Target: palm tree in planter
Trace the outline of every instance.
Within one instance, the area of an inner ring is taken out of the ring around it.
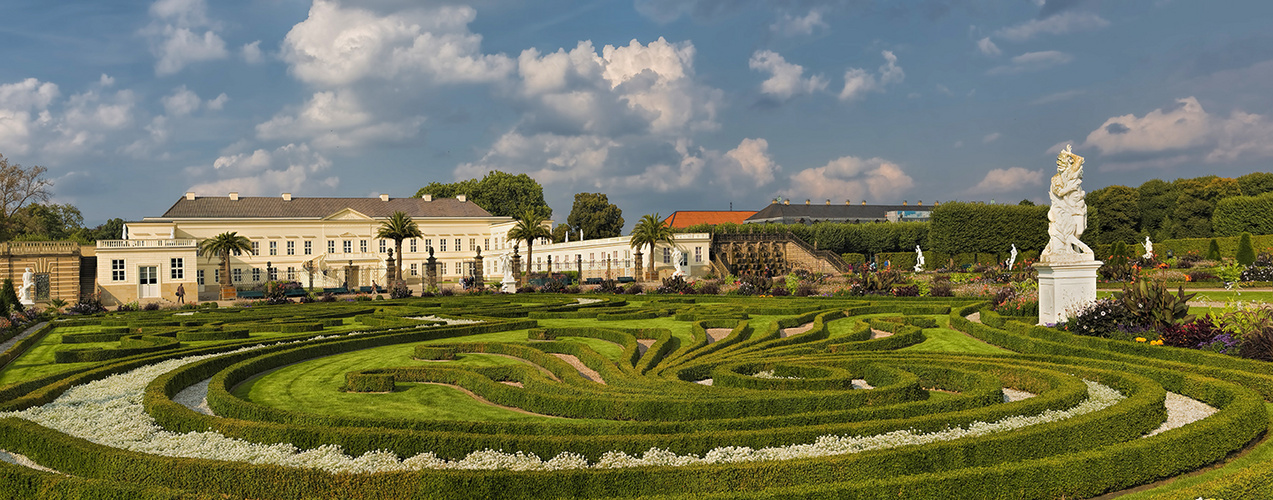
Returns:
[[[403,265],[402,242],[408,238],[419,238],[423,235],[414,221],[406,212],[398,211],[391,215],[389,219],[382,222],[375,238],[386,239],[393,239],[395,243],[395,251],[397,255],[393,278],[395,283],[402,281],[402,269]]]
[[[553,234],[543,225],[548,219],[534,208],[528,208],[519,215],[514,226],[507,234],[508,239],[515,241],[525,241],[527,245],[526,264],[526,274],[530,275],[532,267],[532,251],[533,241],[540,238],[551,239]]]
[[[648,276],[654,276],[655,256],[654,248],[656,244],[661,243],[674,244],[672,228],[663,222],[658,213],[643,215],[634,226],[630,239],[630,246],[635,249],[637,254],[641,254],[641,248],[650,245],[649,260],[649,266],[645,271]]]
[[[220,278],[221,292],[220,296],[221,300],[230,300],[235,298],[235,287],[231,284],[230,269],[230,255],[238,255],[251,250],[251,241],[246,237],[237,235],[237,232],[225,232],[204,240],[199,244],[199,250],[210,258],[214,256],[219,256],[221,260],[221,269]]]

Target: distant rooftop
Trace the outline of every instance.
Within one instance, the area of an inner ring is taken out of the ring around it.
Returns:
[[[663,221],[673,228],[681,229],[696,225],[703,224],[715,225],[727,223],[741,224],[749,217],[757,213],[756,211],[675,211]]]
[[[187,193],[162,215],[159,219],[238,218],[300,218],[318,219],[330,216],[346,209],[350,209],[372,218],[387,218],[399,210],[414,218],[441,217],[491,217],[490,213],[464,198],[391,198],[386,195],[368,198],[308,197],[292,197],[289,193],[276,197],[240,197],[235,193],[222,197],[196,196],[192,193]]]
[[[912,216],[902,218],[906,220],[927,220],[927,212],[932,211],[932,206],[902,204],[898,205],[836,204],[829,203],[821,204],[806,203],[794,204],[775,201],[746,220],[745,223],[762,223],[807,224],[819,222],[846,222],[850,223],[869,222],[884,222],[889,220],[889,212],[905,213]]]

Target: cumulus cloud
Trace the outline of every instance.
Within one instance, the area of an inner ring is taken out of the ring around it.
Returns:
[[[0,150],[12,154],[26,154],[39,149],[46,158],[65,158],[87,153],[105,143],[108,137],[127,133],[135,122],[137,96],[130,90],[107,92],[101,87],[101,80],[90,90],[61,99],[61,92],[56,84],[29,78],[19,82],[0,85]]]
[[[754,52],[749,62],[749,67],[754,70],[770,73],[770,77],[761,83],[761,91],[780,100],[786,100],[794,96],[824,90],[828,83],[826,79],[820,75],[813,75],[808,78],[803,77],[804,67],[787,61],[779,54],[768,49]]]
[[[1176,164],[1182,156],[1208,162],[1231,161],[1242,158],[1265,158],[1273,156],[1273,124],[1266,116],[1235,110],[1227,117],[1213,115],[1206,112],[1196,98],[1192,96],[1176,100],[1177,106],[1172,109],[1157,109],[1140,117],[1130,114],[1109,118],[1099,127],[1088,134],[1083,146],[1095,148],[1116,160],[1148,158],[1165,159]]]
[[[1055,35],[1081,31],[1100,29],[1108,26],[1109,22],[1094,13],[1070,10],[1071,11],[1063,11],[1051,16],[1032,20],[1023,23],[998,30],[995,35],[1004,39],[1015,42],[1025,41],[1041,35]]]
[[[207,9],[203,0],[157,0],[149,9],[151,20],[150,24],[140,32],[150,40],[151,51],[157,59],[155,73],[160,76],[175,74],[191,63],[228,58],[228,53],[225,42],[214,30],[214,23],[206,15]]]
[[[194,92],[183,85],[175,89],[173,93],[162,98],[161,101],[167,114],[173,116],[183,116],[188,115],[199,109],[202,104],[201,98]]]
[[[246,196],[272,196],[284,192],[332,192],[340,183],[339,177],[327,175],[332,163],[320,153],[313,151],[307,144],[287,144],[274,150],[259,149],[252,152],[221,156],[214,161],[212,167],[197,169],[197,175],[212,178],[206,181],[194,184],[188,190],[199,194],[218,195],[234,191]]]
[[[229,100],[228,96],[224,93],[220,93],[216,98],[206,101],[205,104],[206,108],[210,110],[220,110],[224,108],[225,103]]]
[[[47,126],[51,120],[48,108],[60,93],[57,85],[50,82],[42,82],[34,78],[28,78],[17,83],[0,84],[0,151],[10,154],[27,154],[32,148],[33,135],[37,129]]]
[[[415,9],[383,15],[368,10],[344,6],[329,0],[315,0],[306,19],[293,27],[283,40],[282,56],[296,77],[307,83],[333,86],[345,85],[366,79],[420,78],[432,83],[464,83],[500,81],[514,69],[514,62],[503,54],[487,55],[480,52],[481,36],[468,31],[468,25],[476,17],[476,11],[470,6],[445,6]]]
[[[1012,58],[1010,64],[995,67],[987,72],[991,75],[1006,75],[1043,70],[1066,64],[1073,60],[1073,56],[1059,51],[1039,51],[1025,53]]]
[[[853,199],[872,200],[876,203],[890,203],[905,191],[915,185],[913,179],[897,164],[881,158],[864,159],[851,156],[845,156],[828,162],[825,166],[802,170],[791,178],[790,188],[782,191],[783,196],[791,198],[804,198]]]
[[[822,12],[816,9],[812,9],[805,16],[795,17],[788,13],[784,15],[770,26],[771,31],[777,34],[785,36],[805,36],[812,35],[815,30],[819,28],[825,29],[829,27],[822,17]]]
[[[988,37],[984,37],[977,42],[978,49],[983,54],[991,56],[997,56],[1001,54],[1001,51],[997,45]]]
[[[294,112],[281,113],[270,120],[256,126],[257,138],[264,140],[287,140],[312,139],[314,146],[321,149],[359,147],[368,145],[400,142],[416,136],[425,118],[418,116],[411,117],[398,121],[383,121],[365,109],[356,93],[345,91],[315,92],[306,103]]]
[[[517,131],[510,131],[499,138],[479,161],[459,165],[455,170],[455,178],[480,178],[488,171],[494,169],[517,173],[527,173],[544,185],[594,181],[606,178],[607,163],[611,150],[620,147],[619,143],[606,137],[591,135],[568,136],[546,133],[524,135]]]
[[[264,57],[260,47],[261,40],[258,40],[253,42],[243,45],[240,50],[242,56],[245,62],[249,64],[259,64],[264,61]]]
[[[881,53],[887,62],[878,68],[878,74],[873,74],[866,70],[858,68],[849,68],[845,74],[845,84],[839,96],[841,100],[847,101],[862,98],[867,92],[882,91],[886,85],[900,83],[904,78],[904,70],[897,64],[897,58],[893,52],[885,50]]]
[[[982,142],[987,144],[995,141],[1001,138],[1002,134],[998,132],[994,132],[984,136]]]
[[[1044,171],[1040,170],[1030,170],[1020,167],[1012,167],[1004,169],[991,169],[979,183],[965,192],[970,195],[982,195],[1013,192],[1028,187],[1041,186],[1045,178]]]

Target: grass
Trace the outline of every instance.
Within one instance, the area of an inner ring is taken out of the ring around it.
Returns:
[[[922,330],[927,340],[918,344],[899,349],[901,351],[930,351],[982,354],[1011,354],[1011,351],[981,341],[956,330],[945,328],[930,328]]]
[[[1169,480],[1161,486],[1118,497],[1122,500],[1145,500],[1161,498],[1167,498],[1171,495],[1196,486],[1240,472],[1252,465],[1273,461],[1273,440],[1266,435],[1264,441],[1256,446],[1247,454],[1220,467],[1196,475]],[[1273,403],[1267,403],[1266,407],[1273,416]]]

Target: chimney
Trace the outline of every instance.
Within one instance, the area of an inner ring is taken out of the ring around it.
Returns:
[[[194,200],[196,196],[194,192],[186,192],[185,195],[185,199],[188,200]]]
[[[935,201],[933,204],[934,208],[935,207],[939,205],[939,201]]]
[[[922,200],[919,200],[917,204],[917,206],[923,206]]]
[[[907,206],[908,204],[906,200],[904,200],[903,205],[903,206]]]
[[[789,205],[790,201],[789,198],[788,200],[784,200],[784,205]]]
[[[866,201],[864,199],[861,204],[861,205],[865,206],[866,205]]]
[[[283,201],[291,201],[292,199],[292,194],[290,193],[282,193],[281,197]]]
[[[810,201],[811,201],[810,199],[806,199],[805,205],[810,205]]]
[[[237,201],[239,198],[239,193],[237,192],[230,192],[228,196],[231,201]]]
[[[460,202],[466,202],[467,196],[464,194],[460,194],[456,196],[456,199]]]
[[[826,199],[826,205],[830,205],[831,204],[831,200],[830,199]]]
[[[847,199],[845,201],[846,206],[851,205],[851,200]]]
[[[432,195],[430,194],[424,194],[423,197],[424,201],[429,202],[433,201],[432,200]]]
[[[388,194],[380,194],[379,196],[380,200],[386,202],[390,199]]]

